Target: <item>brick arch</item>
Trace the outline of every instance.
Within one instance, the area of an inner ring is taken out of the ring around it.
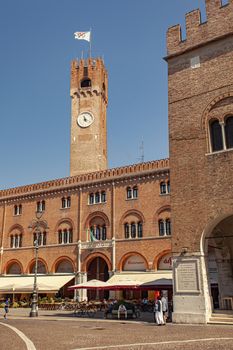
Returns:
[[[104,254],[100,252],[95,252],[86,257],[86,259],[82,262],[81,269],[83,272],[87,272],[89,265],[93,259],[98,258],[96,257],[101,257],[106,263],[108,267],[108,271],[112,271],[112,264],[109,258]]]
[[[13,230],[19,230],[23,235],[24,231],[24,230],[22,226],[18,224],[13,224],[15,225],[12,225],[8,231],[8,235],[10,235],[11,234]]]
[[[206,254],[207,252],[207,246],[206,241],[207,243],[207,238],[211,236],[214,229],[220,222],[228,218],[229,217],[233,216],[233,212],[232,210],[228,210],[224,213],[220,212],[222,211],[220,209],[216,214],[206,225],[204,229],[200,238],[200,251],[202,254]]]
[[[165,250],[164,250],[161,252],[154,258],[152,266],[152,269],[156,271],[158,270],[158,266],[161,259],[161,258],[167,254],[172,253],[172,251],[168,249],[167,249]]]
[[[209,130],[208,126],[209,122],[212,118],[211,112],[214,108],[215,105],[221,101],[230,97],[233,97],[233,91],[229,91],[229,92],[221,94],[217,96],[208,104],[203,113],[201,120],[201,129],[205,134],[207,147],[207,151],[211,150],[210,145]],[[227,112],[228,114],[230,113],[228,112]]]
[[[226,99],[230,97],[233,97],[233,91],[229,91],[229,92],[219,95],[212,100],[205,109],[202,116],[201,123],[201,128],[204,130],[206,127],[206,121],[208,124],[208,121],[207,120],[210,112],[216,104],[222,100]]]
[[[75,272],[75,265],[73,261],[70,257],[66,256],[62,256],[58,258],[57,258],[52,265],[51,272],[54,273],[55,273],[57,265],[61,262],[65,260],[68,260],[71,264],[73,268],[73,272]]]
[[[127,216],[132,215],[134,215],[140,220],[144,223],[145,223],[145,218],[143,214],[139,211],[134,209],[129,209],[131,210],[126,211],[122,216],[119,223],[119,230],[122,227],[123,223]]]
[[[3,273],[6,274],[7,274],[7,271],[9,267],[15,263],[18,264],[21,270],[21,274],[24,274],[23,266],[21,262],[19,260],[15,259],[11,259],[10,261],[6,262],[5,267],[4,265]]]
[[[101,217],[104,221],[106,225],[107,226],[109,227],[110,226],[110,222],[107,215],[105,213],[98,211],[96,211],[88,215],[84,223],[83,229],[85,230],[88,226],[89,222],[96,217]]]
[[[167,211],[168,212],[170,213],[171,212],[171,208],[170,205],[165,205],[159,208],[158,209],[155,213],[153,217],[153,222],[156,226],[157,225],[160,214]],[[170,219],[170,215],[168,218]]]
[[[29,274],[32,267],[35,262],[35,258],[33,258],[33,260],[32,258],[28,264],[27,268],[26,269],[26,273],[27,273]],[[41,262],[45,265],[46,273],[50,272],[48,270],[48,266],[46,261],[42,258],[38,258],[38,263],[39,261]]]
[[[136,251],[131,251],[133,252],[129,252],[123,255],[120,260],[118,264],[118,267],[117,268],[120,272],[123,271],[123,267],[125,262],[130,256],[134,256],[135,255],[139,256],[145,261],[146,269],[147,270],[149,270],[149,265],[147,259],[140,253]]]
[[[61,224],[65,223],[69,224],[72,228],[73,230],[74,226],[74,223],[72,219],[68,218],[62,218],[64,219],[60,219],[56,224],[55,229],[55,233],[57,233],[58,229]]]

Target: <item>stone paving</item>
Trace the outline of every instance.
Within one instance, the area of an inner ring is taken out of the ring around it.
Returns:
[[[103,319],[103,313],[98,313],[95,319],[74,317],[70,311],[49,311],[39,310],[39,318],[29,318],[30,309],[10,309],[9,317],[6,321],[0,318],[0,326],[1,350],[28,350],[22,339],[13,331],[6,326],[14,327],[25,335],[33,344],[34,348],[29,348],[35,350],[103,350],[148,350],[152,349],[169,350],[233,350],[233,326],[207,325],[175,325],[170,323],[163,327],[158,327],[153,323],[153,313],[142,313],[142,320],[119,320]],[[4,314],[0,311],[0,317]]]

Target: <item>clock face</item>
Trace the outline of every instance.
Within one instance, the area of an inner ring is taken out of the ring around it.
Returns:
[[[81,113],[80,113],[77,119],[77,122],[80,127],[85,128],[89,126],[93,123],[94,119],[94,116],[89,112],[83,112]]]

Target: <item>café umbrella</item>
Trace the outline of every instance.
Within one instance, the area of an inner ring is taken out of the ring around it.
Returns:
[[[89,280],[89,281],[74,285],[73,285],[67,288],[70,290],[81,289],[91,289],[95,290],[102,289],[109,289],[109,285],[108,282],[100,281],[101,280],[92,279],[94,280]]]

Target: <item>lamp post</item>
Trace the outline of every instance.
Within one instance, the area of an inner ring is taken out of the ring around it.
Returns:
[[[38,315],[38,300],[37,285],[37,281],[38,261],[38,257],[39,241],[40,227],[43,227],[44,229],[48,229],[47,223],[46,221],[42,221],[40,220],[43,214],[43,211],[36,211],[36,219],[34,219],[29,227],[29,229],[34,230],[35,234],[36,234],[36,238],[34,242],[35,256],[35,261],[34,280],[33,288],[32,301],[30,315],[30,317],[37,317]]]

